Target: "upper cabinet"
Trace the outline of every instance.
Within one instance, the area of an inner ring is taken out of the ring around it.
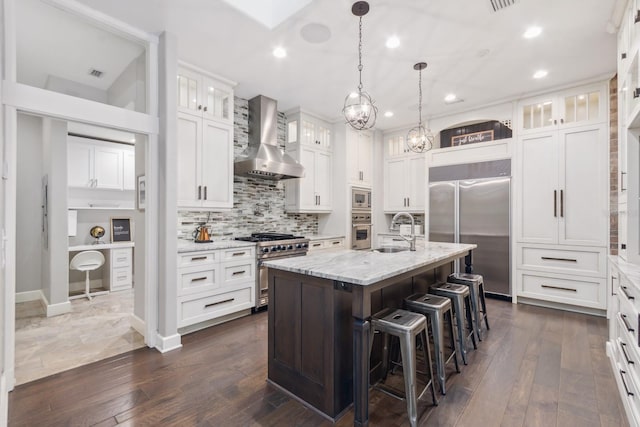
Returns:
[[[118,190],[135,190],[135,170],[134,151],[133,147],[125,144],[112,143],[69,135],[67,152],[68,158],[68,186],[74,188],[84,188]]]
[[[287,120],[287,138],[286,151],[304,167],[305,174],[304,178],[285,180],[285,193],[286,212],[307,213],[332,212],[332,204],[333,160],[331,127],[327,122],[301,110],[297,109],[285,113]]]
[[[426,155],[412,152],[406,147],[404,135],[386,137],[384,146],[385,150],[384,189],[384,212],[389,213],[395,213],[401,211],[424,213],[425,205]]]
[[[177,200],[178,208],[185,209],[224,210],[233,208],[233,83],[183,64],[179,67],[178,82],[178,151],[178,173]]]
[[[200,117],[229,123],[233,124],[233,89],[234,83],[220,77],[209,76],[200,70],[183,64],[178,70],[177,82],[178,90],[177,98],[178,102],[178,111]]]
[[[357,185],[371,187],[373,180],[373,139],[370,131],[356,131],[347,125],[346,136],[347,162],[347,175],[350,183]]]
[[[606,122],[609,118],[606,109],[607,104],[606,99],[607,93],[603,85],[598,85],[573,89],[565,92],[528,99],[520,102],[518,107],[520,132],[521,134],[537,132],[546,130],[567,128],[580,125]]]

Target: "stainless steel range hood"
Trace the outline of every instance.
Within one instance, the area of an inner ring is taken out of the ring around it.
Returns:
[[[273,99],[260,95],[248,100],[249,112],[248,122],[249,126],[249,141],[247,149],[235,159],[234,168],[234,175],[254,177],[272,180],[299,178],[304,177],[304,167],[280,149],[277,143],[277,103]]]

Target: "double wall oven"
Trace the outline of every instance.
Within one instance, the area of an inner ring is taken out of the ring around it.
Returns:
[[[303,256],[307,254],[309,243],[309,239],[291,234],[273,233],[267,232],[265,233],[253,233],[251,236],[235,238],[238,240],[256,242],[256,259],[257,265],[256,284],[255,307],[257,309],[268,305],[268,280],[266,267],[261,264],[265,260],[270,260],[279,259],[297,256]]]
[[[370,249],[372,240],[371,233],[372,228],[371,211],[371,191],[367,189],[352,188],[351,225],[352,225],[351,236],[351,248],[357,250]]]

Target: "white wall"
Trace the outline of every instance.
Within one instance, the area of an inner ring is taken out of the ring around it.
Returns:
[[[42,175],[43,161],[42,118],[23,114],[18,114],[17,127],[17,208],[16,232],[18,237],[16,244],[16,292],[23,292],[39,290],[42,286],[42,246],[43,242],[42,227]]]
[[[108,104],[139,112],[146,112],[145,99],[145,76],[146,74],[145,61],[146,54],[144,53],[132,61],[118,77],[107,91]]]
[[[90,236],[89,232],[92,227],[97,225],[102,226],[105,230],[105,234],[99,241],[110,244],[111,240],[110,218],[131,218],[131,232],[132,240],[137,239],[134,215],[134,210],[86,210],[77,210],[77,235],[68,237],[68,242],[69,246],[92,244],[96,240]]]
[[[43,292],[50,306],[68,302],[68,252],[67,183],[67,152],[66,148],[67,134],[67,122],[47,118],[43,118],[43,172],[48,178],[48,247],[42,251],[43,261]]]
[[[107,93],[104,91],[93,87],[58,77],[50,75],[47,79],[45,86],[45,89],[51,90],[60,93],[103,103],[107,103]]]

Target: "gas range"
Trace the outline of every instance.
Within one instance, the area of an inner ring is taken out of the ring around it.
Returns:
[[[309,239],[291,234],[275,233],[265,232],[267,233],[253,233],[248,237],[240,237],[235,240],[257,242],[257,258],[260,260],[264,259],[281,258],[286,257],[307,255]]]
[[[262,265],[263,260],[285,258],[299,256],[305,256],[308,250],[309,240],[303,237],[290,234],[274,233],[253,233],[252,236],[235,238],[238,240],[252,242],[256,242],[256,251],[257,265],[255,307],[257,309],[268,305],[268,280],[266,267]]]

